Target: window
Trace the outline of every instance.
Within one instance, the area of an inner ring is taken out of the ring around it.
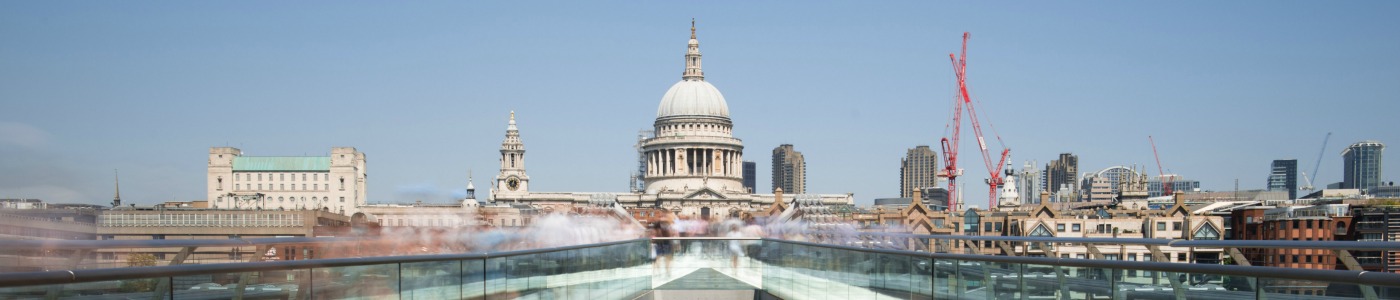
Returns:
[[[223,190],[222,185],[222,178],[221,176],[217,178],[217,183],[216,190],[222,191]]]
[[[1173,222],[1172,225],[1172,230],[1181,230],[1182,224],[1182,222]]]
[[[1177,256],[1177,262],[1185,262],[1187,259],[1187,254],[1183,252],[1184,253],[1178,253]]]
[[[344,203],[345,201],[345,197],[340,197],[339,202]]]
[[[258,181],[262,181],[263,180],[263,176],[261,175],[264,175],[260,173],[258,174],[257,175],[257,179]]]
[[[1072,224],[1072,232],[1080,232],[1082,228],[1081,229],[1081,224],[1079,224],[1075,223],[1077,224]]]
[[[1157,230],[1160,231],[1165,231],[1166,229],[1166,223],[1164,222],[1157,222]]]
[[[258,190],[262,190],[263,189],[263,185],[262,184],[258,184],[257,187]]]
[[[345,187],[345,180],[342,176],[339,181],[340,181],[340,185],[339,189],[342,191],[344,191]]]
[[[285,190],[286,188],[286,184],[280,184],[279,189],[280,190]]]
[[[306,181],[307,179],[306,174],[302,174],[302,181]]]
[[[1306,228],[1310,229],[1314,228],[1314,221],[1312,220],[1308,220],[1306,221],[1305,222]]]
[[[1199,228],[1193,235],[1193,239],[1198,240],[1220,240],[1220,231],[1215,228],[1214,225],[1207,223]]]
[[[1057,224],[1056,227],[1056,231],[1059,232],[1065,232],[1065,224]]]
[[[286,174],[279,174],[279,180],[286,180],[285,175]]]
[[[223,197],[217,197],[216,203],[217,202],[221,202],[223,201]]]
[[[241,184],[235,184],[235,190],[241,190]]]
[[[306,184],[302,184],[302,190],[307,190],[307,186]]]
[[[1292,228],[1295,229],[1301,228],[1300,227],[1299,220],[1293,220],[1292,223]]]
[[[278,197],[278,202],[283,202],[285,201],[283,197]]]

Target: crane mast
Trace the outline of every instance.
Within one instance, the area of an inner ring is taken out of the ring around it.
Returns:
[[[963,106],[966,105],[971,124],[989,176],[987,183],[989,187],[989,208],[997,206],[997,189],[1005,183],[1001,174],[1010,150],[1004,147],[999,162],[994,163],[991,157],[969,92],[967,87],[966,72],[967,42],[970,37],[970,33],[964,32],[961,55],[949,54],[957,81],[958,91],[955,101],[953,120],[953,127],[951,139],[946,137],[941,140],[945,159],[945,168],[939,175],[948,178],[950,199],[956,196],[956,177],[960,175],[957,166],[957,155],[960,137],[961,118]],[[954,209],[953,205],[949,205],[949,211]],[[1002,140],[997,136],[998,142]]]
[[[1314,188],[1313,184],[1321,163],[1328,142],[1332,133],[1328,132],[1323,141],[1322,146],[1319,152],[1318,158],[1316,159],[1315,164],[1313,171],[1315,171],[1310,174],[1311,178],[1305,171],[1304,178],[1308,181],[1306,186],[1299,188],[1305,190],[1313,190]]]
[[[1165,176],[1162,166],[1160,162],[1160,158],[1152,136],[1149,135],[1149,140],[1153,150],[1154,154],[1154,158],[1156,162],[1159,169],[1159,180],[1163,187],[1163,195],[1173,195],[1172,186],[1172,180]]]

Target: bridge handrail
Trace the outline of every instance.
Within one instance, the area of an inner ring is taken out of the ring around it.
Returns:
[[[63,284],[141,278],[150,278],[206,274],[215,274],[315,268],[360,266],[403,263],[500,258],[607,246],[646,241],[648,239],[633,239],[627,240],[599,243],[535,249],[473,253],[341,258],[277,261],[178,265],[143,267],[61,270],[30,272],[0,273],[0,287],[6,287],[38,285]]]
[[[937,235],[898,233],[860,232],[854,235],[885,236],[907,238],[920,238],[944,240],[1003,241],[1014,242],[1039,242],[1062,243],[1103,244],[1151,245],[1161,246],[1180,247],[1225,248],[1282,248],[1348,250],[1391,250],[1400,249],[1400,242],[1386,241],[1303,241],[1281,240],[1198,240],[1176,239],[1124,238],[1097,238],[1051,237],[1002,236],[979,236]]]
[[[765,241],[774,241],[816,247],[880,254],[886,254],[969,261],[1075,267],[1154,271],[1178,273],[1227,275],[1287,279],[1323,281],[1364,285],[1400,287],[1400,274],[1392,273],[1342,270],[1303,269],[1251,266],[1134,261],[1081,259],[1071,258],[1011,256],[939,253],[883,249],[870,249],[852,246],[764,238]]]
[[[181,239],[159,240],[0,240],[0,250],[63,250],[96,249],[147,248],[211,247],[230,246],[235,247],[265,245],[293,245],[316,244],[351,242],[365,242],[374,241],[370,239],[336,237],[287,237],[283,238],[220,239]]]

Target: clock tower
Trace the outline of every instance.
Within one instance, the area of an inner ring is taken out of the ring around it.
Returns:
[[[510,115],[506,136],[500,150],[500,172],[496,177],[496,183],[493,193],[501,195],[522,195],[528,193],[528,183],[529,179],[526,174],[524,157],[526,152],[517,130],[514,111]]]

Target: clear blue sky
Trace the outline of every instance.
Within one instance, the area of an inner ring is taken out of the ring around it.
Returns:
[[[969,79],[982,111],[1011,148],[1015,166],[1033,158],[1043,165],[1063,151],[1079,154],[1081,172],[1137,163],[1156,172],[1147,136],[1154,134],[1166,169],[1202,181],[1205,189],[1262,188],[1272,159],[1296,158],[1310,170],[1326,132],[1336,132],[1324,155],[1318,184],[1341,181],[1341,148],[1367,138],[1400,147],[1400,3],[1389,1],[1301,2],[1038,2],[1004,3],[704,1],[570,2],[124,2],[0,1],[0,198],[41,198],[52,202],[107,203],[112,195],[112,169],[121,169],[123,200],[136,203],[204,199],[207,147],[232,145],[251,155],[324,155],[333,146],[353,146],[368,154],[370,202],[445,201],[463,187],[471,169],[483,194],[494,172],[509,110],[517,111],[534,191],[624,192],[637,157],[633,149],[637,131],[651,127],[661,95],[680,77],[690,18],[697,18],[707,78],[725,94],[748,160],[759,162],[759,189],[768,189],[770,149],[787,142],[806,154],[811,193],[855,193],[858,204],[898,195],[898,164],[908,147],[935,143],[943,136],[954,85],[947,54],[958,49],[962,32],[971,31]],[[969,142],[963,149],[968,204],[986,206],[981,159]],[[1385,180],[1400,180],[1400,156],[1385,160]]]

